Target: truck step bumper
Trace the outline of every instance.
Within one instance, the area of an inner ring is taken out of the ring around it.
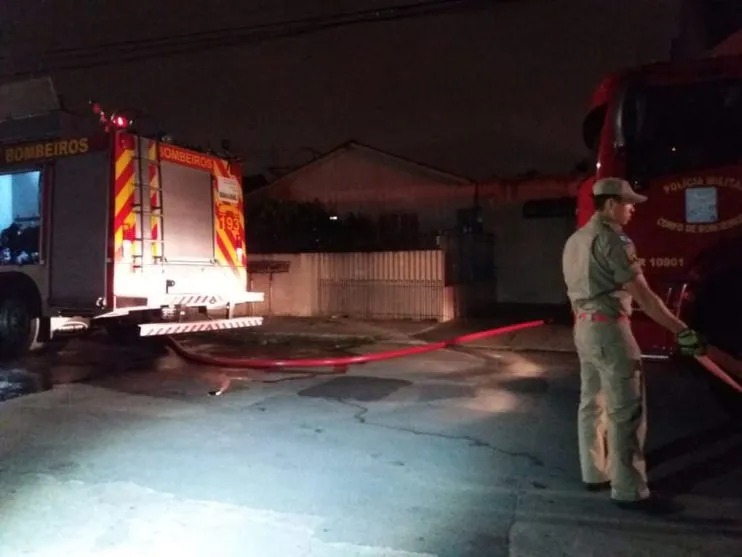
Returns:
[[[212,331],[227,330],[250,327],[260,326],[263,322],[263,317],[240,317],[240,318],[208,320],[176,323],[171,322],[140,324],[139,327],[141,337],[145,337],[191,333]]]
[[[180,306],[195,307],[201,306],[210,307],[221,307],[225,306],[229,303],[256,303],[265,301],[263,292],[241,292],[239,293],[233,293],[227,296],[223,296],[219,294],[164,294],[148,298],[146,306],[151,307]]]

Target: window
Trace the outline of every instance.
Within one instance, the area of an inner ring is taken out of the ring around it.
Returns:
[[[739,139],[742,135],[742,80],[716,80],[672,86],[637,88],[629,93],[625,106],[627,138],[627,157],[629,178],[639,181],[734,164],[742,161],[742,143]]]
[[[0,264],[7,265],[38,263],[39,259],[40,235],[40,171],[21,172],[0,174]]]

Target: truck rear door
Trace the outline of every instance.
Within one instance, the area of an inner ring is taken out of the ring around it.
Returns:
[[[212,176],[210,170],[194,168],[165,160],[161,162],[161,186],[162,204],[165,209],[165,218],[163,224],[163,240],[167,262],[172,263],[212,263],[214,256],[214,217],[212,191]]]

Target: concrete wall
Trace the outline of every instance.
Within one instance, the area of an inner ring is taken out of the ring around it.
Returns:
[[[574,217],[531,218],[527,219],[522,216],[523,202],[494,206],[484,214],[486,228],[495,231],[496,240],[495,244],[497,277],[497,303],[538,304],[561,304],[566,302],[566,293],[562,278],[561,261],[562,250],[567,238],[575,230]]]
[[[289,265],[289,271],[285,273],[277,273],[272,275],[251,273],[249,277],[249,290],[263,292],[265,296],[265,303],[255,304],[254,311],[262,315],[293,316],[305,317],[317,315],[319,307],[319,292],[318,288],[319,268],[319,261],[318,254],[261,254],[248,256],[250,261],[286,261]]]

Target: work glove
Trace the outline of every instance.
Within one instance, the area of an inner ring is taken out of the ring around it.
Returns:
[[[676,338],[676,342],[681,354],[689,356],[700,356],[706,354],[706,345],[704,341],[697,332],[690,328],[686,328],[677,333]]]

